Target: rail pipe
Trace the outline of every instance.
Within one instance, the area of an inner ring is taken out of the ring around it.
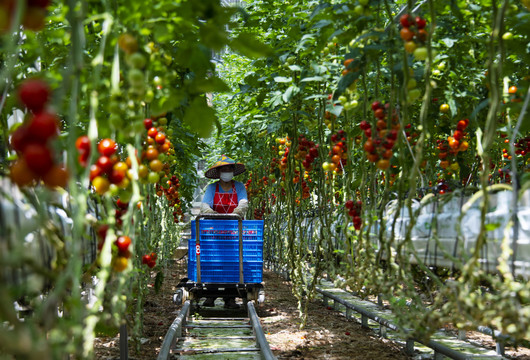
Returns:
[[[170,351],[172,346],[175,342],[176,337],[182,337],[182,327],[185,323],[187,317],[189,313],[190,305],[191,304],[189,300],[186,300],[179,314],[175,319],[167,332],[162,344],[157,360],[165,360],[169,359]]]
[[[262,359],[267,360],[276,360],[276,357],[274,356],[266,339],[258,317],[256,313],[255,307],[253,302],[249,301],[247,304],[249,318],[255,335],[256,337],[257,345],[260,349],[260,355]]]
[[[392,330],[396,331],[400,330],[397,326],[388,320],[380,317],[364,308],[348,302],[332,294],[321,289],[317,288],[316,291],[324,296],[329,298],[343,305],[347,308],[351,309],[372,320]],[[414,341],[420,343],[432,349],[436,352],[456,360],[465,360],[470,359],[468,355],[458,352],[432,340],[425,342],[414,338],[410,338],[406,340],[409,345],[411,341]],[[408,331],[404,332],[408,334]]]

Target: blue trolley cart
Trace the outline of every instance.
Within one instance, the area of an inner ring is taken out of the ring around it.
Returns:
[[[210,214],[197,216],[191,225],[192,229],[192,235],[188,245],[188,277],[181,280],[174,296],[175,303],[180,304],[186,300],[198,301],[203,297],[242,298],[245,305],[248,301],[264,302],[264,288],[262,283],[263,267],[263,220],[244,220],[237,214]]]

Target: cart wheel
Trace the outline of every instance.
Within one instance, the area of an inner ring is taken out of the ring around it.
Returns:
[[[260,304],[260,306],[264,304],[265,300],[265,294],[264,290],[260,290],[258,294],[258,298],[257,300],[259,306]]]
[[[188,298],[188,291],[185,289],[179,288],[179,290],[178,288],[173,296],[173,302],[177,305],[182,305]]]

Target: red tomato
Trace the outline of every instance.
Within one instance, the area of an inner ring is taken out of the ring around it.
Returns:
[[[116,241],[116,246],[117,246],[120,253],[126,253],[131,243],[131,238],[127,236],[120,236]]]
[[[59,120],[58,115],[47,112],[42,112],[35,115],[28,125],[27,128],[28,135],[33,139],[44,142],[53,136],[58,135],[58,128]]]
[[[22,20],[22,24],[26,30],[39,31],[44,28],[46,14],[46,10],[42,8],[33,6],[35,7],[27,7],[26,11]]]
[[[147,119],[144,119],[143,124],[144,122],[144,128],[145,126],[146,130],[148,130],[153,127],[153,120],[149,118],[145,118]]]
[[[98,150],[100,154],[109,157],[113,155],[117,150],[117,145],[115,141],[111,139],[107,138],[102,140],[98,143]]]
[[[152,267],[156,266],[156,261],[152,259],[153,260],[149,261],[147,265],[150,267],[148,268],[154,268]]]
[[[88,136],[84,135],[79,137],[78,138],[75,145],[77,150],[82,153],[87,152],[85,153],[90,153],[90,150],[91,144],[89,139]]]
[[[125,173],[122,171],[113,169],[109,175],[109,181],[113,184],[119,184],[123,181],[125,177]]]
[[[418,16],[415,19],[416,25],[418,29],[422,29],[426,27],[426,20]]]
[[[380,108],[379,108],[374,111],[374,116],[378,119],[384,119],[385,117],[385,113],[384,109]]]
[[[21,102],[30,110],[34,112],[38,112],[42,110],[46,104],[49,98],[50,94],[50,89],[47,83],[40,79],[28,79],[21,84],[19,88],[18,95]]]
[[[353,200],[348,200],[347,202],[346,200],[345,207],[350,210],[354,207],[354,203]]]
[[[29,138],[27,128],[27,126],[23,125],[21,126],[20,126],[12,133],[10,142],[13,149],[18,152],[22,152],[29,142]]]
[[[372,110],[375,111],[378,109],[383,107],[380,101],[374,101],[371,105]]]
[[[154,139],[156,138],[156,136],[158,133],[157,129],[154,127],[150,127],[152,128],[148,129],[148,136]]]
[[[100,176],[103,174],[103,171],[101,167],[96,164],[92,164],[90,168],[90,181],[92,181],[95,177]]]
[[[20,187],[23,187],[31,184],[36,179],[36,175],[28,168],[26,163],[24,159],[21,158],[11,165],[10,170],[10,177],[12,181]]]
[[[409,14],[403,14],[400,18],[400,23],[403,27],[407,28],[411,26],[413,23],[413,19],[411,15]]]
[[[142,264],[146,264],[146,265],[150,262],[151,262],[152,259],[150,255],[148,254],[144,255],[143,254],[142,260]]]
[[[110,158],[106,156],[100,156],[97,161],[96,163],[103,172],[107,174],[110,174],[113,168],[113,164]]]
[[[44,144],[33,143],[26,146],[23,152],[23,156],[29,169],[35,173],[39,175],[43,175],[49,171],[53,165],[53,160],[51,152]]]
[[[164,144],[166,139],[166,138],[165,134],[161,133],[157,133],[157,135],[155,137],[155,141],[159,144]]]
[[[400,30],[400,37],[405,41],[409,41],[413,39],[414,35],[414,34],[410,29],[405,27]]]

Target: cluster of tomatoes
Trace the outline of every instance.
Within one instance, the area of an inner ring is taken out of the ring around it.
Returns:
[[[142,256],[142,264],[146,265],[150,268],[152,268],[156,266],[157,254],[154,252],[149,253],[151,254],[146,254]]]
[[[298,150],[295,156],[295,160],[302,160],[302,165],[306,171],[312,171],[312,164],[318,155],[318,143],[317,145],[312,141],[306,139],[304,135],[300,135],[298,141]]]
[[[286,169],[287,169],[288,163],[288,157],[290,149],[291,144],[291,140],[288,137],[284,138],[277,138],[275,143],[279,144],[278,147],[278,155],[282,157],[279,163],[279,167],[282,171]]]
[[[350,200],[346,201],[345,206],[348,211],[348,215],[352,218],[352,222],[356,230],[360,230],[362,224],[362,220],[360,215],[362,214],[362,201],[358,200],[360,201],[354,202],[353,200]]]
[[[109,191],[111,184],[115,185],[119,188],[124,189],[130,185],[129,174],[129,170],[130,166],[125,162],[121,161],[117,153],[118,149],[117,143],[108,137],[99,141],[97,148],[99,155],[95,163],[90,166],[90,180],[95,192],[100,195],[103,195]],[[79,158],[80,164],[86,166],[86,162],[90,156],[91,148],[89,137],[85,135],[79,137],[76,142],[76,147],[79,153]]]
[[[58,186],[65,187],[68,180],[68,172],[62,164],[56,164],[54,151],[52,145],[52,140],[58,136],[60,120],[56,113],[47,108],[50,92],[49,86],[41,79],[30,79],[24,81],[18,89],[18,97],[22,104],[30,111],[29,116],[24,123],[17,128],[11,135],[10,143],[13,150],[17,151],[18,159],[10,166],[10,176],[13,182],[21,187],[30,185],[42,180],[47,187],[54,188]]]
[[[462,152],[468,150],[469,144],[464,138],[466,135],[465,130],[469,123],[469,119],[462,119],[457,124],[457,128],[450,137],[448,136],[447,140],[437,140],[437,147],[440,152],[439,152],[438,156],[440,160],[440,167],[445,170],[445,169],[449,168],[454,171],[458,170],[459,166],[457,162],[451,161],[457,156],[458,152]]]
[[[325,161],[322,165],[323,170],[328,171],[332,171],[336,174],[341,174],[348,159],[346,139],[346,135],[345,131],[341,129],[336,132],[336,133],[331,135],[331,148],[328,154],[330,158],[330,162]]]
[[[183,219],[183,213],[181,207],[181,202],[180,195],[178,190],[180,186],[180,182],[176,175],[172,175],[166,182],[166,186],[160,185],[157,191],[157,195],[160,196],[165,195],[168,201],[169,207],[176,209],[173,212],[174,222],[178,223],[179,219]]]
[[[400,36],[404,42],[405,52],[412,53],[417,60],[425,60],[427,57],[427,49],[425,45],[428,37],[428,33],[425,29],[427,21],[419,16],[414,17],[412,14],[403,14],[400,18],[400,23],[402,27],[400,31]]]
[[[22,17],[22,24],[26,30],[38,31],[45,27],[45,18],[47,14],[47,8],[50,4],[52,0],[25,0],[25,11]],[[0,31],[3,32],[7,31],[15,17],[16,4],[18,0],[4,0],[0,2]]]
[[[388,103],[384,105],[379,101],[374,101],[371,106],[374,115],[377,120],[375,128],[376,132],[372,131],[372,126],[369,122],[364,120],[360,122],[360,127],[364,132],[367,139],[364,144],[364,148],[367,158],[371,162],[376,163],[377,168],[381,170],[386,170],[390,165],[390,160],[393,155],[393,149],[398,136],[399,124],[396,110],[394,108],[392,119],[392,124],[389,129],[387,123],[388,116],[387,112],[389,107]]]
[[[121,235],[115,240],[112,252],[113,253],[112,264],[113,269],[117,272],[121,272],[127,268],[128,264],[128,260],[131,258],[132,254],[130,250],[130,246],[132,242],[131,238],[129,236]],[[107,234],[109,227],[107,224],[102,224],[97,228],[96,232],[98,239],[98,251],[102,250]]]
[[[527,137],[518,140],[515,144],[516,149],[515,152],[517,155],[521,155],[523,157],[529,154],[530,152],[530,136],[525,136]]]
[[[160,181],[160,175],[164,169],[167,173],[169,170],[169,165],[166,161],[169,155],[174,152],[173,145],[164,132],[164,127],[167,123],[167,118],[161,117],[156,120],[149,118],[144,119],[144,126],[147,131],[147,137],[144,143],[144,150],[142,153],[143,164],[140,164],[139,169],[139,175],[140,179],[146,180],[150,183],[156,183]]]
[[[261,205],[255,208],[253,213],[254,217],[254,219],[258,220],[262,220],[266,210],[264,201],[262,201]]]

